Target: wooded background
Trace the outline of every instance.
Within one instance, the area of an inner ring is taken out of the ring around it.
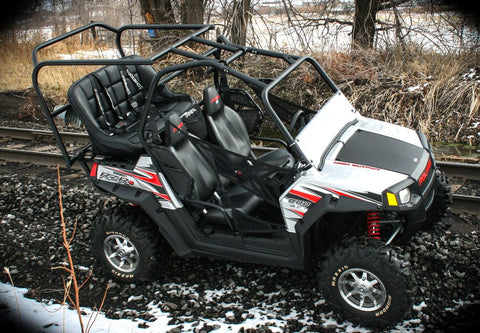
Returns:
[[[432,142],[452,142],[478,146],[480,139],[480,19],[473,8],[466,9],[446,0],[172,0],[18,0],[12,3],[13,9],[0,12],[0,75],[0,92],[8,92],[28,96],[29,104],[18,112],[18,118],[39,117],[32,86],[32,48],[38,43],[93,21],[100,21],[115,27],[133,23],[215,23],[219,33],[226,35],[232,42],[300,55],[308,55],[318,60],[358,111],[363,115],[423,131]],[[72,41],[44,51],[42,59],[69,59],[97,52],[101,58],[112,55],[113,40],[97,28],[94,39],[92,33],[84,33]],[[61,67],[42,71],[42,87],[54,104],[64,104],[67,90],[73,82],[94,68]],[[162,38],[151,39],[144,30],[137,40],[129,35],[123,44],[132,52],[149,55],[150,47],[156,46]],[[249,59],[244,69],[250,70],[260,77],[270,77],[275,65],[262,59]]]
[[[23,42],[44,40],[93,21],[101,21],[114,26],[137,23],[216,23],[222,33],[235,43],[243,45],[261,46],[259,34],[269,34],[269,39],[274,39],[277,34],[288,31],[296,46],[305,49],[311,48],[311,37],[320,30],[322,35],[333,39],[341,30],[348,35],[350,48],[373,48],[399,46],[405,49],[407,44],[416,43],[422,39],[435,47],[437,51],[443,52],[474,51],[480,44],[480,27],[478,14],[474,1],[470,1],[472,8],[462,7],[463,2],[442,0],[245,0],[24,0],[15,2],[13,10],[4,12],[0,28],[0,37],[2,42]],[[276,43],[270,43],[269,47],[275,47]],[[262,22],[263,26],[259,28],[258,22]]]

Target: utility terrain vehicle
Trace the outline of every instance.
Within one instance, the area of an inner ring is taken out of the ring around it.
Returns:
[[[409,263],[394,251],[394,247],[407,240],[424,226],[432,224],[444,215],[451,199],[448,182],[436,165],[431,146],[423,133],[361,116],[314,59],[232,44],[224,37],[208,38],[214,31],[213,25],[131,25],[118,28],[94,22],[38,45],[33,52],[33,84],[68,167],[80,162],[95,187],[123,200],[125,204],[108,211],[91,228],[92,252],[115,277],[127,280],[153,279],[162,262],[161,243],[169,244],[180,257],[205,256],[292,268],[318,270],[318,282],[329,305],[348,320],[375,327],[384,327],[401,321],[411,310],[415,286]],[[119,59],[38,60],[38,53],[48,46],[89,33],[93,29],[113,34]],[[68,91],[68,105],[49,108],[38,81],[39,73],[44,67],[87,66],[97,65],[97,69],[72,84]],[[65,113],[77,116],[88,133],[91,144],[72,153],[63,142],[56,117]],[[154,30],[159,38],[142,37],[143,47],[154,51],[149,57],[127,52],[147,29]]]

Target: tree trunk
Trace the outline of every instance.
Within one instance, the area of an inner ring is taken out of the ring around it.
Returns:
[[[376,15],[380,8],[380,0],[355,0],[355,14],[353,30],[353,48],[365,48],[369,49],[373,48],[374,43],[375,31],[375,27]]]
[[[144,18],[146,23],[172,24],[176,23],[175,22],[174,13],[170,0],[140,0],[141,12]],[[153,22],[147,22],[151,19],[149,18],[153,18]]]
[[[231,32],[231,41],[235,44],[242,45],[246,45],[246,37],[248,22],[251,14],[250,10],[251,4],[251,0],[234,0],[233,3],[232,17],[230,30]]]
[[[181,4],[181,19],[183,24],[203,24],[204,8],[204,0],[183,0]]]

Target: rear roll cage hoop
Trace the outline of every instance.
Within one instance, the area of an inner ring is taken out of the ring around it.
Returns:
[[[66,167],[69,168],[78,160],[86,172],[90,173],[90,168],[86,162],[85,153],[89,147],[85,147],[72,157],[67,150],[53,118],[65,112],[71,106],[67,104],[51,111],[48,106],[38,81],[38,76],[41,69],[50,66],[77,66],[138,65],[153,65],[156,60],[170,53],[180,55],[190,60],[181,64],[166,67],[158,71],[151,82],[144,107],[139,132],[141,142],[146,148],[146,143],[141,131],[143,131],[155,89],[158,85],[162,85],[179,75],[188,69],[198,67],[207,67],[217,73],[224,72],[261,89],[261,101],[296,156],[306,165],[310,165],[310,163],[276,113],[269,100],[269,92],[304,62],[310,63],[326,82],[335,94],[339,90],[320,65],[312,57],[302,57],[253,47],[249,47],[232,44],[228,39],[221,35],[214,41],[199,37],[216,27],[213,25],[201,25],[183,24],[175,25],[153,24],[141,24],[127,25],[116,28],[100,22],[93,22],[39,44],[32,51],[33,70],[32,75],[33,87],[39,99],[40,105],[45,115],[66,162]],[[158,29],[163,30],[196,30],[144,60],[136,59],[122,59],[50,60],[38,61],[38,55],[39,51],[49,46],[77,35],[90,29],[102,28],[115,34],[115,41],[118,52],[123,58],[126,54],[122,44],[122,35],[125,31],[132,30]],[[284,60],[289,66],[278,76],[267,84],[259,79],[254,78],[233,69],[228,65],[247,54],[260,55]],[[179,47],[191,42],[211,47],[201,54],[180,49]],[[232,53],[228,58],[221,59],[220,52],[225,51]],[[212,54],[216,58],[211,58]]]

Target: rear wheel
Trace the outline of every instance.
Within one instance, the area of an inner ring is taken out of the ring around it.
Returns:
[[[322,264],[319,276],[319,281],[328,305],[345,319],[363,325],[376,328],[389,327],[399,322],[409,314],[413,303],[414,283],[409,262],[400,258],[390,247],[384,247],[377,248],[357,242],[352,244],[336,247]]]
[[[107,211],[95,224],[90,233],[91,245],[92,251],[98,262],[110,273],[116,277],[126,280],[150,280],[157,268],[159,262],[158,258],[160,249],[160,242],[161,236],[158,230],[140,208],[128,206],[120,206]]]

